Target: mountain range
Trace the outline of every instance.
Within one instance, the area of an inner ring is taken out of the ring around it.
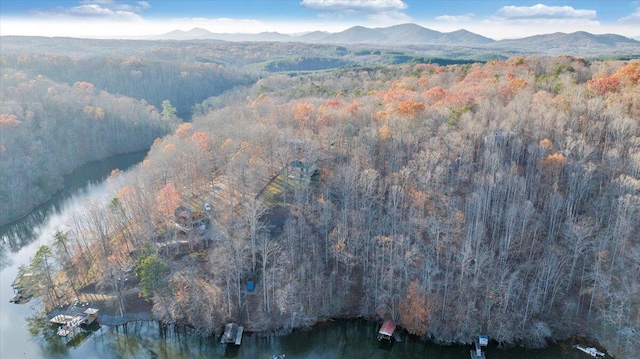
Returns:
[[[248,41],[261,42],[265,41],[276,42],[292,42],[346,44],[423,45],[449,45],[453,43],[463,46],[473,46],[495,42],[495,40],[464,30],[445,33],[425,28],[415,24],[404,24],[381,28],[368,28],[360,26],[355,26],[341,32],[335,33],[316,31],[299,35],[292,35],[275,32],[264,32],[256,34],[240,33],[213,33],[198,27],[188,31],[175,30],[165,34],[149,37],[145,39],[160,40],[201,40]]]
[[[409,23],[381,28],[369,28],[361,26],[355,26],[341,32],[333,33],[318,31],[294,35],[271,32],[265,32],[256,34],[240,33],[213,33],[199,27],[188,31],[177,30],[161,35],[145,37],[152,40],[217,40],[235,42],[295,42],[329,44],[358,44],[381,45],[444,46],[474,48],[482,50],[502,51],[512,53],[553,55],[570,54],[581,56],[621,55],[640,55],[640,41],[612,33],[600,35],[584,32],[543,34],[517,39],[494,40],[463,29],[452,32],[442,32],[422,27],[416,24]]]

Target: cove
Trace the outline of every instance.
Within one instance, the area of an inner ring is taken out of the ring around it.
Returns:
[[[86,201],[104,199],[108,194],[106,178],[114,168],[124,170],[142,161],[146,153],[139,152],[90,163],[76,170],[66,178],[64,189],[21,219],[0,227],[0,342],[0,358],[67,358],[72,359],[109,358],[212,358],[267,359],[278,354],[284,354],[289,358],[418,358],[442,359],[469,358],[470,345],[443,346],[404,335],[402,342],[390,344],[377,342],[376,337],[380,323],[360,319],[328,321],[282,336],[266,333],[246,333],[240,347],[221,345],[217,337],[198,337],[188,327],[162,326],[154,321],[140,321],[118,326],[102,325],[89,332],[66,339],[56,336],[54,327],[44,320],[38,299],[19,306],[8,302],[13,293],[10,286],[17,273],[18,266],[27,264],[39,246],[50,243],[56,229],[63,228],[68,218],[74,211],[82,209]],[[488,359],[520,358],[525,359],[578,359],[586,357],[566,343],[557,343],[544,349],[530,350],[521,348],[499,349],[493,345],[486,349]]]

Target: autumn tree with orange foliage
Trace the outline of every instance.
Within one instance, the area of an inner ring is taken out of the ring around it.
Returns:
[[[545,159],[543,159],[540,163],[544,176],[549,182],[553,184],[553,188],[557,191],[561,172],[563,168],[567,163],[567,159],[563,154],[559,153],[549,154]]]
[[[158,193],[156,199],[157,204],[156,209],[159,214],[165,225],[169,225],[169,224],[174,216],[174,212],[176,208],[180,205],[180,197],[173,183],[169,181]]]
[[[633,104],[638,96],[633,62],[588,62],[568,56],[555,58],[529,56],[483,64],[442,66],[408,64],[377,69],[329,71],[293,76],[277,74],[263,78],[255,86],[205,101],[188,131],[186,126],[156,144],[142,170],[131,177],[132,203],[146,192],[155,218],[141,221],[141,238],[152,238],[165,225],[157,218],[173,216],[179,191],[192,186],[189,203],[211,203],[216,229],[226,240],[175,260],[171,267],[194,276],[189,280],[206,290],[187,295],[186,280],[179,280],[181,295],[152,299],[168,311],[157,314],[171,322],[193,320],[210,333],[218,328],[195,318],[198,312],[212,318],[243,315],[256,330],[303,327],[327,317],[362,316],[391,316],[412,333],[441,342],[468,342],[481,330],[505,345],[545,346],[546,341],[585,331],[621,357],[633,357],[640,349],[640,338],[626,334],[640,331],[634,311],[639,305],[637,227],[640,222],[640,153],[636,144],[640,135]],[[305,182],[285,175],[291,164],[316,165],[320,174]],[[617,78],[620,86],[599,96],[590,91],[600,76]],[[204,310],[200,296],[209,291],[225,297],[224,304]],[[244,285],[249,277],[260,282],[262,295],[247,298]],[[197,133],[212,134],[208,147],[198,145]],[[186,174],[202,166],[207,182]],[[197,167],[185,160],[199,157],[206,159]],[[183,304],[185,313],[176,310],[176,302]]]
[[[428,298],[423,288],[420,287],[418,281],[412,281],[409,285],[405,299],[400,302],[400,324],[411,334],[420,336],[424,334],[428,328],[430,317],[430,311],[432,304],[428,302]]]
[[[619,79],[615,76],[609,76],[602,73],[597,73],[592,79],[587,81],[587,86],[590,91],[595,95],[602,95],[611,92],[617,91],[620,87],[620,83]]]
[[[397,113],[402,116],[410,117],[414,117],[424,111],[426,107],[425,104],[418,102],[414,100],[407,100],[399,103],[397,109]]]

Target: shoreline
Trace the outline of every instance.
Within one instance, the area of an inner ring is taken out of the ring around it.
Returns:
[[[103,158],[89,160],[74,167],[72,170],[67,173],[61,174],[62,181],[58,187],[43,200],[31,205],[27,210],[23,212],[10,217],[5,221],[0,221],[0,227],[10,226],[29,216],[32,212],[40,207],[45,206],[57,196],[59,196],[63,191],[72,189],[74,186],[70,185],[69,181],[69,177],[84,167],[94,165],[120,156],[133,155],[143,152],[145,152],[145,158],[150,149],[150,145],[149,148],[143,149],[137,151],[114,154]]]

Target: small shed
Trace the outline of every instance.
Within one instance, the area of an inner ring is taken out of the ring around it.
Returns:
[[[98,317],[99,313],[99,309],[93,308],[88,308],[84,311],[85,317],[83,324],[88,325],[92,324]]]
[[[395,330],[396,326],[395,322],[392,320],[386,320],[382,325],[378,333],[378,339],[379,341],[383,339],[389,340],[390,342],[393,337],[393,334]]]

